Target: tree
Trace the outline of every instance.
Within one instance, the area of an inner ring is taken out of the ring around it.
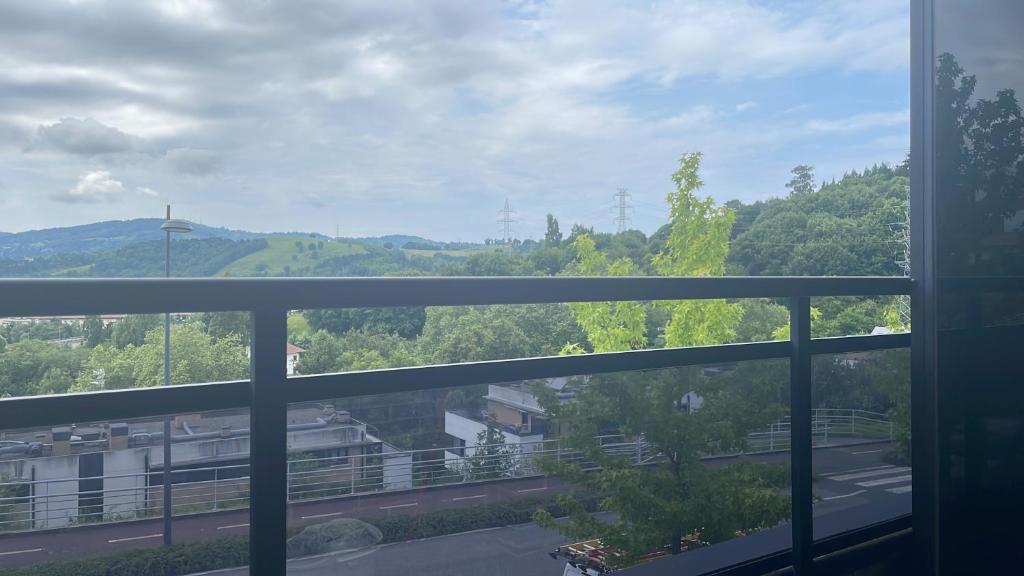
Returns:
[[[389,307],[385,308],[323,309],[305,310],[304,315],[312,329],[328,331],[337,335],[353,330],[396,334],[405,338],[414,338],[422,332],[426,318],[425,307]]]
[[[219,339],[212,337],[193,324],[172,326],[170,347],[171,351],[170,375],[172,384],[178,384],[234,380],[248,377],[249,361],[245,348],[235,335]],[[159,386],[163,384],[164,342],[162,328],[155,328],[147,333],[141,346],[129,345],[122,349],[106,344],[102,344],[91,350],[88,359],[79,373],[73,389],[79,391]]]
[[[798,165],[791,170],[793,176],[786,186],[792,195],[808,194],[814,191],[815,183],[813,166],[803,165]]]
[[[57,382],[59,373],[67,374],[72,378],[77,377],[84,358],[90,351],[83,348],[72,348],[35,339],[23,339],[8,345],[0,356],[0,396],[28,396],[58,392],[67,392],[66,388],[61,390]],[[51,370],[55,371],[46,377]]]
[[[598,466],[585,471],[578,461],[542,461],[544,470],[601,497],[602,508],[618,512],[614,521],[601,521],[590,514],[570,495],[559,498],[570,512],[569,522],[556,524],[543,510],[534,515],[538,522],[576,537],[598,537],[623,552],[622,560],[632,562],[651,549],[668,545],[674,554],[680,551],[682,536],[695,532],[709,542],[731,537],[737,531],[770,527],[788,515],[788,498],[779,495],[786,482],[784,473],[759,465],[730,465],[710,469],[701,463],[702,456],[741,446],[751,428],[770,422],[779,413],[777,387],[752,379],[742,389],[725,381],[702,378],[699,369],[685,368],[639,374],[596,375],[580,387],[574,402],[562,403],[549,392],[539,394],[539,401],[551,416],[570,425],[562,444],[580,452],[583,461]],[[703,186],[699,175],[700,153],[683,155],[673,178],[675,190],[668,195],[671,219],[663,250],[653,258],[653,269],[660,275],[722,275],[733,221],[732,212],[694,194]],[[657,305],[667,312],[663,333],[667,346],[693,346],[731,341],[742,311],[739,306],[721,300],[672,302]],[[645,308],[639,303],[598,303],[573,306],[572,310],[595,352],[634,348],[646,344]],[[609,263],[605,255],[596,251],[586,234],[577,239],[577,273],[619,275],[631,273],[632,264],[626,258]],[[594,437],[612,432],[645,444],[661,458],[654,466],[638,466],[631,456],[606,452]],[[682,400],[694,390],[705,400],[700,408],[692,411]]]
[[[560,246],[562,241],[562,234],[560,231],[557,219],[551,214],[547,214],[547,226],[544,243],[546,247],[552,248],[556,248]]]
[[[339,370],[341,366],[342,349],[339,340],[325,330],[318,330],[305,344],[305,351],[300,357],[296,369],[300,374],[314,374],[335,372]]]
[[[191,320],[199,325],[204,332],[216,339],[222,339],[234,335],[244,346],[248,346],[250,342],[249,312],[231,311],[233,312],[216,312],[202,313],[194,315]]]
[[[467,451],[472,450],[472,454],[466,459],[464,471],[467,480],[485,480],[503,478],[511,476],[517,463],[518,445],[508,445],[504,434],[493,421],[488,423],[477,435],[475,447],[467,447]]]
[[[157,315],[129,315],[116,322],[113,326],[111,340],[115,347],[119,348],[124,348],[129,345],[140,346],[144,343],[146,334],[160,324],[160,317]]]
[[[89,348],[95,347],[97,345],[108,339],[110,335],[110,330],[106,327],[98,316],[91,315],[86,317],[83,323],[83,327],[84,345]]]

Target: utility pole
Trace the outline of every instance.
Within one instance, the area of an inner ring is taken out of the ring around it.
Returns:
[[[627,204],[631,197],[626,188],[619,188],[614,196],[617,200],[618,204],[618,214],[615,220],[617,224],[617,232],[621,233],[629,229],[631,222],[630,214],[632,213],[632,208]]]
[[[512,217],[514,213],[507,198],[506,198],[504,206],[499,212],[503,216],[497,221],[503,225],[503,241],[506,246],[511,246],[512,242],[512,224],[514,221]]]

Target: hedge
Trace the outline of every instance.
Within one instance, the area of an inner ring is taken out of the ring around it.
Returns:
[[[242,566],[248,563],[249,549],[247,536],[223,536],[208,540],[165,547],[142,548],[76,560],[58,561],[11,569],[0,569],[0,576],[181,576],[197,572]],[[510,502],[434,511],[412,516],[399,516],[360,519],[371,526],[363,528],[372,534],[379,530],[381,543],[398,542],[531,522],[534,511],[543,508],[557,518],[566,514],[553,497],[516,499]],[[343,522],[329,522],[300,529],[289,529],[288,556],[304,556],[331,550],[331,536],[349,536],[358,531],[356,518]],[[596,500],[586,499],[583,504],[589,509],[596,510]],[[358,542],[367,542],[365,535],[359,535]]]

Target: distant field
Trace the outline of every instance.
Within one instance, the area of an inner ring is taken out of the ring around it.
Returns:
[[[485,245],[468,248],[446,250],[402,249],[406,253],[412,255],[431,257],[436,253],[457,257],[467,257],[476,253],[497,251],[501,249],[501,246],[493,245]]]
[[[268,247],[233,262],[218,272],[216,276],[232,276],[283,275],[286,271],[291,275],[298,275],[310,271],[320,260],[340,256],[365,253],[366,249],[362,245],[348,242],[322,241],[316,239],[292,237],[267,237]],[[310,243],[323,248],[310,249]],[[295,242],[301,242],[303,247],[300,251]]]

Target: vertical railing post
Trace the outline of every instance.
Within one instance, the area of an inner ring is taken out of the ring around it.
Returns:
[[[793,297],[790,303],[790,324],[791,328],[790,381],[791,423],[790,428],[792,492],[792,521],[793,565],[796,576],[809,576],[813,570],[812,485],[812,421],[810,330],[810,300],[807,296]]]
[[[251,468],[250,541],[250,576],[285,575],[285,560],[287,512],[287,428],[286,366],[287,321],[285,309],[257,309],[252,315],[251,378],[251,411],[250,415],[251,447],[250,463]]]

